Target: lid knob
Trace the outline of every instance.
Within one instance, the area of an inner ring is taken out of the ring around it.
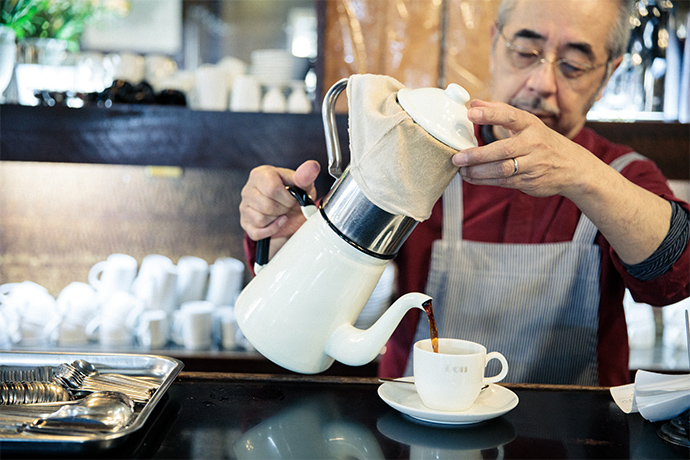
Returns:
[[[445,93],[450,99],[459,104],[464,105],[470,100],[470,96],[468,92],[464,88],[457,84],[451,82],[445,90]]]

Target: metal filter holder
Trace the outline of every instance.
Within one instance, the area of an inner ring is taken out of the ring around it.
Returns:
[[[342,79],[334,84],[325,95],[322,107],[322,112],[329,163],[329,172],[337,181],[321,202],[320,212],[331,228],[343,239],[366,254],[383,259],[393,259],[418,222],[411,217],[391,214],[373,204],[363,193],[347,169],[342,170],[342,157],[339,144],[335,115],[335,104],[338,97],[347,86],[349,79]]]

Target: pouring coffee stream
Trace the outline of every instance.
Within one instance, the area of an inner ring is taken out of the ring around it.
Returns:
[[[401,136],[413,129],[412,147],[407,151],[414,156],[422,145],[433,154],[439,153],[433,161],[444,171],[427,171],[429,177],[443,176],[444,187],[436,185],[435,196],[424,197],[433,205],[457,171],[449,159],[455,150],[476,144],[464,105],[470,97],[461,87],[452,84],[446,91],[436,88],[396,91],[403,86],[389,77],[373,76],[354,76],[336,83],[326,94],[322,112],[329,156],[329,171],[337,180],[317,208],[303,191],[288,187],[289,192],[299,201],[307,220],[267,264],[258,266],[257,276],[245,287],[236,301],[235,310],[238,324],[244,335],[261,354],[285,368],[302,373],[316,373],[324,371],[336,360],[348,365],[363,365],[376,358],[404,315],[409,309],[431,310],[431,297],[421,293],[407,293],[399,299],[367,330],[356,329],[353,325],[373,291],[388,261],[394,257],[419,220],[412,217],[416,212],[395,213],[399,203],[375,203],[370,196],[381,197],[367,187],[368,195],[360,184],[397,183],[396,176],[380,182],[375,176],[381,168],[366,168],[354,162],[356,152],[352,152],[353,161],[343,172],[334,113],[335,99],[348,86],[350,101],[371,101],[370,97],[357,92],[371,84],[383,89],[395,120],[387,120],[388,114],[374,114],[388,123],[406,123]],[[428,124],[430,115],[424,107],[439,96],[441,102],[435,106],[444,123]],[[416,178],[418,158],[411,158],[406,169]],[[382,144],[397,147],[409,140],[395,137]],[[267,254],[268,240],[258,244],[263,261]],[[352,126],[354,110],[350,110],[351,138],[360,132]],[[385,135],[396,135],[396,131],[384,129]],[[454,137],[457,143],[447,144]]]

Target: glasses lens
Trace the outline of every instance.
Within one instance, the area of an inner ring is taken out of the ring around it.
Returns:
[[[511,64],[518,69],[522,69],[530,67],[540,61],[540,56],[537,51],[508,44],[508,54]]]
[[[579,63],[563,59],[557,62],[560,73],[566,78],[571,79],[575,79],[580,77],[589,72],[590,66],[582,63]]]

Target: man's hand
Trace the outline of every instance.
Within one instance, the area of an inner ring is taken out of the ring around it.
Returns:
[[[629,181],[586,149],[549,128],[534,115],[502,103],[474,101],[467,117],[474,123],[497,126],[507,131],[509,136],[485,146],[465,149],[452,156],[453,164],[459,167],[463,179],[472,184],[501,186],[520,190],[530,195],[542,197],[560,195],[570,199],[597,227],[610,243],[623,262],[633,264],[641,262],[651,255],[661,243],[669,229],[671,206],[667,201]]]
[[[478,101],[473,101],[467,117],[474,123],[484,125],[492,125],[504,128],[511,136],[485,146],[466,149],[454,155],[452,160],[454,164],[460,168],[460,173],[467,182],[480,185],[492,185],[518,189],[533,196],[550,196],[558,194],[566,196],[572,192],[582,178],[581,171],[587,171],[592,174],[605,165],[585,149],[549,128],[534,115],[503,103]]]
[[[265,165],[254,168],[250,173],[248,180],[241,192],[242,199],[239,206],[241,226],[250,238],[256,241],[269,237],[286,239],[294,233],[305,221],[298,204],[285,187],[289,185],[294,185],[306,191],[314,199],[316,192],[314,183],[320,171],[320,166],[318,162],[309,160],[298,167],[296,171]]]

